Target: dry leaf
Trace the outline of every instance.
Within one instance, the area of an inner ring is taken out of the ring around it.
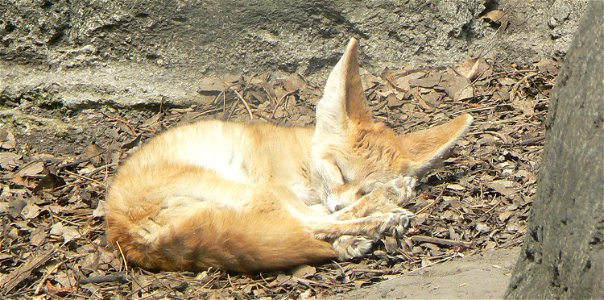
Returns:
[[[492,10],[488,12],[488,13],[481,17],[480,18],[488,21],[496,23],[500,23],[501,20],[505,14],[505,12],[501,10]]]
[[[10,171],[14,170],[18,165],[18,161],[20,160],[22,156],[21,155],[10,152],[0,152],[0,167],[3,169]]]
[[[13,149],[16,147],[16,140],[13,134],[3,129],[0,129],[0,149],[4,149],[8,150]]]
[[[295,277],[301,278],[305,278],[314,275],[316,272],[316,268],[312,266],[308,265],[304,265],[297,267],[293,270],[292,275]]]
[[[89,160],[93,165],[97,165],[101,163],[102,159],[101,154],[102,154],[106,151],[104,149],[94,143],[90,143],[84,150],[80,158],[80,159],[85,160]]]
[[[81,235],[75,227],[71,226],[64,226],[62,223],[58,222],[60,223],[56,223],[51,227],[50,234],[53,235],[62,237],[64,243],[66,243],[74,239],[75,238],[82,236]]]
[[[508,220],[513,214],[513,212],[511,211],[506,210],[506,211],[501,212],[498,217],[500,221],[504,222]]]
[[[417,87],[415,86],[426,88],[432,88],[440,84],[442,77],[440,74],[431,74],[423,78],[409,80],[409,83],[410,87]]]
[[[479,58],[471,58],[453,68],[458,74],[466,78],[471,81],[473,81],[486,72],[490,67],[483,59]]]
[[[44,162],[38,161],[39,162],[34,162],[30,163],[23,167],[17,172],[15,176],[22,177],[29,177],[40,174],[41,173],[45,170],[45,166]]]
[[[46,229],[41,227],[38,227],[31,233],[29,239],[29,243],[34,246],[37,247],[41,245],[45,242],[47,234],[46,233]]]
[[[25,220],[29,220],[34,218],[38,216],[41,210],[40,207],[35,204],[31,203],[29,203],[21,210],[21,214]]]
[[[457,101],[473,97],[474,95],[474,89],[471,83],[467,78],[454,74],[449,73],[443,76],[443,81],[441,85],[449,96],[454,100]]]
[[[96,208],[92,213],[93,217],[104,217],[105,215],[106,203],[107,202],[103,200],[99,200]]]
[[[525,116],[530,117],[534,115],[535,113],[534,109],[534,105],[531,101],[527,100],[517,99],[512,102],[513,105],[521,110]]]
[[[409,74],[404,76],[398,77],[395,75],[392,76],[395,78],[393,83],[397,86],[396,87],[403,91],[409,91],[411,88],[410,81],[415,80],[416,80],[425,76],[427,74],[424,72],[413,72]]]
[[[457,191],[462,191],[466,189],[464,186],[457,184],[449,184],[445,187],[448,189],[454,190]]]
[[[53,189],[66,184],[66,183],[63,178],[51,173],[49,173],[43,178],[33,190],[32,192],[35,193],[39,192],[43,190],[48,190]]]
[[[488,187],[492,189],[498,193],[507,197],[511,197],[515,195],[514,184],[516,184],[512,181],[504,180],[497,180],[487,184]]]
[[[477,223],[476,224],[476,230],[482,233],[485,233],[490,232],[490,227],[484,223],[479,222]]]

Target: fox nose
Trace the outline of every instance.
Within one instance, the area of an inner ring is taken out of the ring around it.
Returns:
[[[336,205],[334,208],[334,212],[341,210],[343,207],[344,209],[344,205],[340,204]]]

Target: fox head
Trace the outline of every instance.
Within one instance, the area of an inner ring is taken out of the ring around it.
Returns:
[[[337,211],[371,192],[379,185],[388,185],[394,189],[399,196],[398,202],[413,196],[413,191],[417,178],[433,166],[455,143],[463,134],[472,122],[472,117],[467,114],[461,115],[445,124],[428,129],[400,135],[382,123],[374,122],[364,96],[357,58],[358,42],[354,37],[349,43],[342,57],[329,75],[322,98],[317,105],[315,131],[312,139],[311,160],[311,169],[313,185],[330,212]]]

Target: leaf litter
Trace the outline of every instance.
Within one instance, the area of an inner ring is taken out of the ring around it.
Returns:
[[[398,70],[386,69],[380,75],[362,71],[364,90],[376,120],[385,122],[400,133],[422,129],[444,122],[460,113],[470,113],[476,119],[470,130],[438,168],[423,178],[418,187],[418,195],[404,205],[419,216],[408,234],[400,240],[388,237],[378,243],[370,255],[350,261],[300,266],[292,270],[252,275],[234,274],[211,268],[202,272],[152,272],[127,264],[119,251],[108,245],[105,236],[104,214],[105,196],[110,179],[119,164],[141,143],[169,127],[204,119],[267,122],[284,125],[311,126],[314,122],[314,108],[322,92],[320,82],[311,82],[296,74],[286,77],[277,77],[270,74],[210,79],[203,81],[198,90],[200,96],[213,98],[206,103],[183,107],[160,106],[124,109],[103,106],[75,111],[62,107],[48,108],[29,99],[11,99],[12,109],[35,117],[53,118],[72,125],[69,134],[57,133],[46,127],[27,127],[21,123],[2,120],[0,130],[0,212],[2,228],[0,247],[0,293],[3,297],[76,298],[198,298],[221,297],[234,299],[247,298],[313,298],[351,290],[461,256],[495,248],[505,248],[520,245],[525,233],[543,147],[544,126],[550,95],[559,67],[558,61],[545,60],[529,66],[500,66],[474,57],[447,70],[405,68]],[[493,20],[498,16],[486,16]]]

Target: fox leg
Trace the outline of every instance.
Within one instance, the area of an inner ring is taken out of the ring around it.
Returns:
[[[413,213],[396,205],[390,198],[394,197],[398,197],[398,195],[393,195],[392,191],[389,191],[387,187],[380,187],[348,206],[332,214],[337,220],[347,220],[364,217],[372,215],[378,215],[382,213],[394,213],[405,214],[412,218]]]
[[[316,238],[320,240],[331,240],[333,248],[338,255],[339,260],[343,260],[361,256],[370,251],[374,241],[380,238],[384,233],[396,230],[400,232],[409,227],[410,221],[413,215],[396,213],[385,213],[366,217],[349,220],[337,220],[329,216],[311,221],[306,223],[307,230]]]
[[[379,188],[343,209],[332,214],[337,220],[349,220],[371,216],[378,216],[384,213],[396,213],[404,215],[410,220],[414,217],[414,214],[394,204],[388,197],[393,195],[388,194],[386,188]],[[361,256],[369,252],[377,238],[369,238],[364,236],[348,235],[342,235],[333,241],[333,248],[338,254],[340,260],[345,260]],[[390,228],[390,232],[396,230],[397,234],[404,234],[410,226],[410,222],[403,222],[405,223],[396,225]]]
[[[331,218],[322,218],[307,222],[306,227],[310,233],[318,239],[325,240],[333,240],[345,235],[362,236],[375,239],[379,238],[392,229],[400,227],[408,227],[413,215],[404,213],[386,213],[348,220],[339,220]]]

